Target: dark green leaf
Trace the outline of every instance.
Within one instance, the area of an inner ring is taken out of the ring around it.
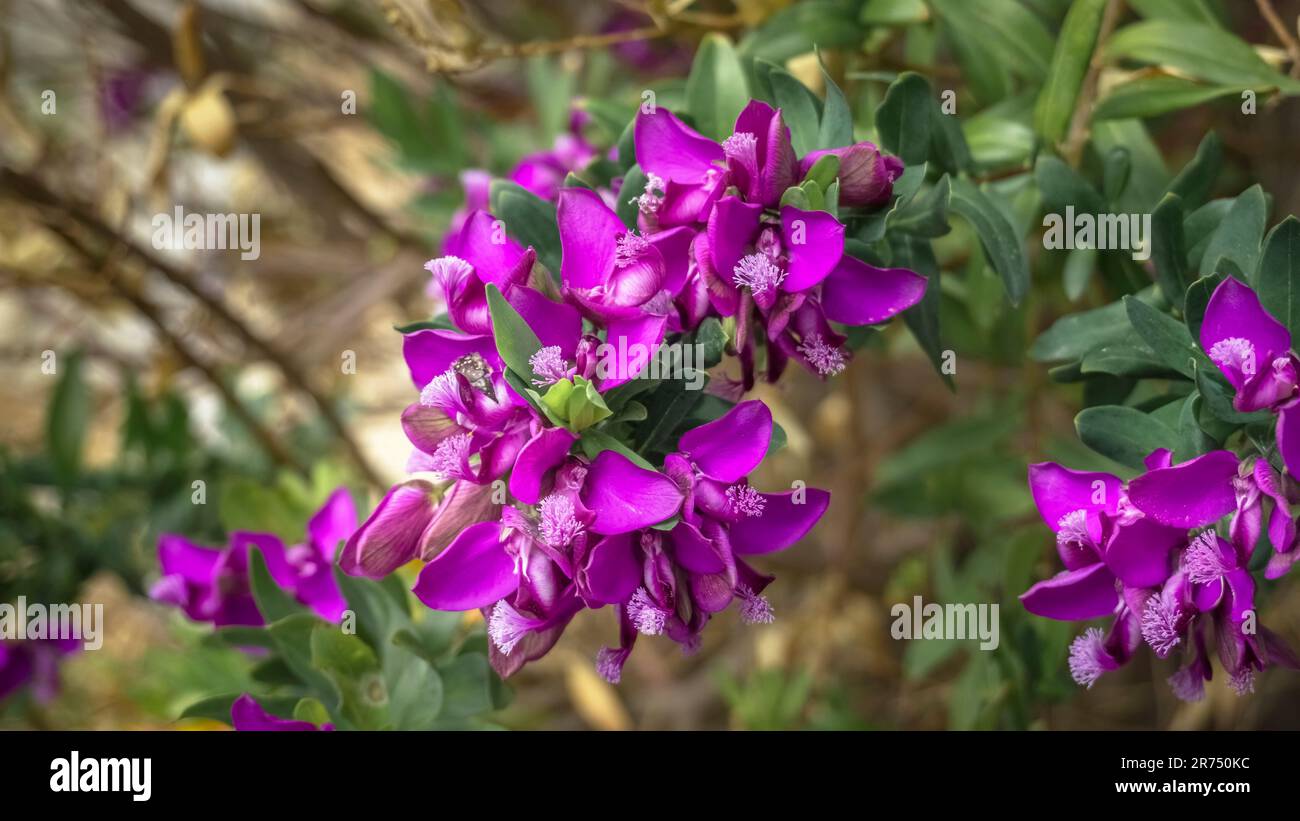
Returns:
[[[496,285],[490,283],[486,285],[487,300],[492,322],[493,334],[498,352],[508,368],[527,382],[535,376],[529,359],[542,348],[540,341],[521,315],[509,304]]]
[[[686,85],[687,109],[693,118],[697,129],[704,135],[720,140],[730,135],[736,118],[750,99],[744,70],[732,44],[726,37],[718,34],[708,34],[702,41],[697,51]]]
[[[844,94],[827,71],[824,64],[820,64],[825,84],[825,98],[815,148],[833,148],[854,144],[852,111]]]
[[[1057,39],[1047,77],[1039,94],[1034,112],[1034,129],[1050,143],[1060,143],[1065,139],[1076,105],[1076,101],[1093,54],[1107,0],[1080,0],[1071,4]]]
[[[1029,284],[1029,270],[1023,255],[1021,244],[1014,230],[998,208],[985,194],[965,179],[953,180],[950,204],[951,209],[971,223],[979,237],[989,261],[1002,278],[1008,297],[1013,305],[1018,304],[1028,290]]]
[[[930,130],[932,122],[931,108],[934,104],[930,84],[923,76],[912,72],[904,72],[889,88],[875,115],[875,119],[884,147],[890,152],[900,157],[906,165],[926,162],[930,152]]]
[[[1256,277],[1258,293],[1264,308],[1275,318],[1288,328],[1294,341],[1300,339],[1300,222],[1294,215],[1290,215],[1271,230],[1265,242]]]
[[[1151,452],[1160,448],[1175,449],[1178,444],[1178,435],[1166,425],[1147,414],[1130,407],[1111,405],[1087,408],[1078,414],[1075,423],[1080,439],[1095,451],[1124,465],[1137,469],[1143,469],[1145,459]]]
[[[1188,285],[1187,251],[1184,236],[1184,214],[1180,198],[1174,194],[1167,194],[1152,212],[1151,260],[1156,272],[1156,280],[1162,293],[1169,302],[1181,311],[1183,307],[1183,301]]]
[[[1267,203],[1261,186],[1256,184],[1239,195],[1216,230],[1202,258],[1200,274],[1204,276],[1214,273],[1223,259],[1231,259],[1248,278],[1252,276],[1259,254],[1267,218]]]
[[[91,415],[91,396],[83,376],[82,356],[79,351],[55,357],[55,366],[63,371],[52,393],[46,416],[46,437],[47,447],[57,475],[62,483],[69,484],[80,473],[86,429]]]
[[[1154,117],[1174,111],[1197,106],[1225,96],[1240,96],[1246,87],[1237,85],[1208,85],[1177,77],[1160,75],[1153,77],[1141,77],[1111,88],[1092,111],[1093,121]]]
[[[1111,58],[1125,57],[1147,63],[1171,67],[1186,75],[1225,85],[1255,86],[1262,85],[1275,86],[1294,94],[1300,87],[1300,83],[1278,72],[1266,63],[1251,46],[1235,35],[1217,27],[1201,23],[1160,20],[1149,20],[1127,26],[1114,33],[1106,45],[1106,52]]]
[[[542,265],[548,269],[554,278],[559,276],[561,260],[561,248],[554,205],[513,183],[505,180],[494,180],[490,187],[490,202],[493,214],[502,221],[508,234],[516,238],[523,244],[534,248]]]
[[[1182,199],[1184,209],[1189,213],[1194,211],[1207,201],[1220,171],[1223,160],[1221,139],[1211,131],[1201,141],[1193,159],[1177,176],[1169,185],[1169,192],[1177,195]]]
[[[1184,324],[1144,302],[1131,296],[1126,296],[1123,300],[1130,321],[1133,327],[1161,362],[1171,369],[1189,378],[1194,378],[1195,370],[1192,361],[1199,353],[1199,347],[1193,340]]]

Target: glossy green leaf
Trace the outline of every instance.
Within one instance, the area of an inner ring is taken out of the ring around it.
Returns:
[[[1065,139],[1076,106],[1076,102],[1093,55],[1107,0],[1080,0],[1071,4],[1058,36],[1049,69],[1034,110],[1034,128],[1050,143],[1060,143]]]
[[[950,204],[951,210],[966,219],[974,227],[990,263],[1002,278],[1007,295],[1013,305],[1018,304],[1028,290],[1030,275],[1019,238],[1012,226],[993,202],[981,191],[965,179],[953,180]]]
[[[1145,458],[1153,451],[1162,448],[1173,450],[1179,445],[1177,433],[1159,420],[1135,408],[1115,405],[1086,408],[1076,416],[1075,425],[1080,439],[1095,451],[1131,468],[1143,469]]]
[[[705,36],[698,49],[686,85],[687,109],[693,118],[698,132],[719,140],[731,135],[736,117],[750,100],[744,69],[732,43],[724,35],[710,34]]]

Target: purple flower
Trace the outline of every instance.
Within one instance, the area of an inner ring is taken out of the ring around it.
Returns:
[[[536,259],[536,252],[531,248],[525,249],[506,235],[503,223],[486,211],[474,211],[467,219],[463,228],[444,243],[444,256],[429,261],[425,266],[432,276],[432,281],[441,291],[451,320],[460,329],[471,334],[491,334],[491,323],[486,300],[485,283],[493,283],[507,295],[513,288],[527,283]]]
[[[872,143],[864,141],[845,147],[813,151],[800,160],[799,176],[806,176],[818,159],[828,154],[836,156],[840,163],[838,175],[840,185],[839,206],[858,206],[872,207],[886,204],[892,196],[893,184],[903,172],[903,163],[896,157],[884,154]]]
[[[326,620],[338,622],[346,605],[331,571],[339,544],[349,538],[356,526],[356,513],[347,489],[337,489],[307,524],[306,542],[286,548],[279,538],[271,534],[239,531],[231,534],[227,548],[219,549],[196,545],[176,534],[163,534],[159,540],[159,557],[163,575],[150,590],[151,599],[180,607],[190,619],[220,626],[235,625],[261,626],[264,622],[251,592],[248,567],[250,549],[259,549],[276,584]]]
[[[32,639],[8,640],[0,637],[0,702],[24,688],[30,687],[33,697],[39,702],[44,703],[53,699],[59,691],[59,666],[65,656],[82,648],[82,642],[75,639]]]
[[[333,731],[335,726],[327,722],[319,727],[309,721],[280,718],[269,713],[254,700],[251,695],[244,693],[232,703],[231,715],[233,727],[237,731]]]

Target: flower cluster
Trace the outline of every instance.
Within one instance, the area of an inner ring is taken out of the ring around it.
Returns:
[[[1075,681],[1090,687],[1104,672],[1123,666],[1144,641],[1160,659],[1179,651],[1185,661],[1169,682],[1175,694],[1186,701],[1200,699],[1212,674],[1207,638],[1212,628],[1219,659],[1231,687],[1238,695],[1253,691],[1255,675],[1270,664],[1300,668],[1300,660],[1276,635],[1257,623],[1255,569],[1271,580],[1286,573],[1300,554],[1300,541],[1291,508],[1300,498],[1293,478],[1300,470],[1300,421],[1296,360],[1288,330],[1265,311],[1253,290],[1230,276],[1217,287],[1206,306],[1199,337],[1203,350],[1235,390],[1234,408],[1243,413],[1267,410],[1277,414],[1276,441],[1284,473],[1279,473],[1262,452],[1241,457],[1229,450],[1215,450],[1174,465],[1169,450],[1159,449],[1146,458],[1146,471],[1126,484],[1111,474],[1078,472],[1048,462],[1030,466],[1029,487],[1043,519],[1056,533],[1057,549],[1066,570],[1021,595],[1025,608],[1039,616],[1070,621],[1114,616],[1109,632],[1090,627],[1071,647],[1069,666]]]
[[[337,623],[347,607],[332,571],[339,543],[350,536],[356,527],[356,515],[351,496],[345,488],[338,488],[308,522],[305,543],[288,547],[274,534],[243,531],[231,533],[227,547],[219,549],[195,544],[176,534],[164,534],[159,538],[158,553],[163,575],[149,591],[152,599],[181,608],[188,618],[218,626],[260,626],[265,623],[252,594],[249,566],[251,549],[259,550],[274,583],[322,618]]]
[[[619,614],[620,642],[600,652],[596,665],[606,679],[617,682],[638,634],[666,635],[691,652],[711,616],[735,602],[745,622],[767,622],[774,616],[762,592],[771,579],[749,565],[744,557],[788,548],[812,528],[829,504],[829,493],[801,485],[785,493],[762,493],[747,481],[770,447],[774,427],[769,409],[759,401],[740,401],[764,355],[768,380],[794,359],[824,377],[842,370],[850,352],[835,325],[880,323],[922,299],[927,280],[908,270],[875,268],[847,254],[838,208],[872,208],[887,202],[902,165],[865,142],[797,158],[780,111],[754,100],[738,117],[734,134],[721,145],[701,136],[664,108],[641,113],[634,127],[636,159],[649,183],[635,198],[635,225],[624,222],[606,194],[573,185],[553,192],[561,256],[558,273],[541,269],[536,249],[518,243],[487,210],[472,210],[444,242],[444,255],[427,263],[434,291],[446,306],[446,320],[406,334],[403,354],[419,396],[401,415],[414,451],[407,465],[412,477],[392,488],[345,546],[339,563],[348,574],[380,579],[415,558],[425,562],[413,591],[424,604],[438,610],[482,610],[488,627],[492,665],[504,676],[546,653],[578,611],[610,606]],[[679,380],[634,385],[666,342],[688,338],[709,317],[726,329],[728,348],[741,362],[745,378],[713,392],[717,411],[678,424],[661,447],[647,448],[645,407],[627,398],[638,391],[686,391]],[[630,362],[609,360],[626,351],[647,352]]]

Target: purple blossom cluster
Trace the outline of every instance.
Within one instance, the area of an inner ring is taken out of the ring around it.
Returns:
[[[1284,473],[1271,464],[1267,453],[1238,454],[1220,449],[1174,465],[1169,450],[1156,450],[1146,459],[1146,472],[1126,484],[1112,474],[1074,471],[1053,463],[1034,464],[1029,471],[1030,490],[1042,516],[1054,532],[1064,572],[1035,585],[1020,597],[1027,611],[1067,622],[1113,616],[1109,631],[1089,627],[1071,646],[1068,666],[1076,682],[1089,687],[1104,673],[1121,667],[1145,642],[1160,659],[1179,654],[1183,662],[1168,682],[1180,699],[1199,700],[1213,674],[1209,651],[1211,631],[1219,661],[1231,687],[1238,695],[1253,691],[1256,675],[1271,664],[1300,669],[1300,660],[1280,638],[1257,622],[1255,568],[1270,580],[1284,575],[1300,556],[1300,539],[1291,507],[1300,501],[1300,488],[1293,479],[1300,471],[1300,391],[1289,331],[1264,310],[1253,290],[1232,277],[1219,284],[1207,305],[1199,340],[1206,354],[1236,391],[1233,403],[1238,412],[1272,411],[1277,414],[1277,450]]]
[[[412,560],[424,561],[413,593],[430,608],[453,611],[479,609],[487,622],[492,665],[505,677],[548,652],[577,612],[611,606],[618,616],[620,639],[597,654],[597,669],[616,683],[639,635],[665,635],[691,653],[711,617],[735,603],[744,622],[771,622],[774,613],[762,593],[772,579],[747,563],[750,557],[784,549],[802,538],[827,510],[829,493],[800,484],[788,492],[763,492],[748,483],[772,442],[772,412],[760,401],[739,401],[752,385],[760,346],[766,346],[766,378],[774,381],[792,358],[824,378],[842,370],[850,354],[836,326],[880,323],[921,300],[927,280],[908,270],[875,268],[844,253],[845,227],[831,211],[799,209],[780,201],[825,154],[835,154],[837,206],[870,208],[887,202],[902,165],[865,142],[797,158],[780,111],[753,100],[737,118],[734,134],[721,144],[703,137],[663,108],[641,113],[635,125],[635,155],[649,182],[636,198],[637,225],[629,228],[605,193],[541,183],[561,179],[569,161],[556,154],[534,157],[515,179],[545,198],[554,198],[562,258],[556,279],[537,265],[536,249],[519,245],[485,209],[470,209],[428,268],[453,328],[424,328],[404,336],[404,357],[419,397],[402,414],[402,426],[415,450],[407,465],[412,477],[392,488],[345,546],[339,563],[348,574],[380,579]],[[710,315],[734,324],[728,348],[740,360],[745,377],[719,392],[732,407],[722,416],[686,431],[656,464],[592,426],[609,415],[606,393],[638,376],[646,362],[611,370],[600,367],[603,348],[652,350],[693,331]],[[491,295],[497,294],[536,339],[525,369],[503,357]]]

